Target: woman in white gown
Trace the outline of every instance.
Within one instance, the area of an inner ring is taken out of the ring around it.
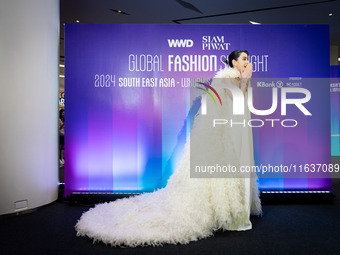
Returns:
[[[130,246],[161,245],[166,243],[177,244],[183,244],[210,236],[218,229],[239,231],[251,229],[250,215],[261,215],[261,209],[256,174],[246,178],[190,178],[190,141],[187,141],[181,158],[174,173],[169,179],[166,187],[156,191],[97,205],[82,215],[76,226],[77,236],[86,236],[113,246]],[[221,125],[207,136],[207,126],[212,124],[203,120],[202,115],[197,115],[188,140],[199,142],[201,150],[195,147],[195,153],[199,153],[201,157],[208,157],[208,161],[213,163],[215,159],[223,163],[237,166],[248,165],[253,165],[253,154],[251,128],[231,128],[225,125]],[[248,51],[234,51],[228,57],[229,67],[219,71],[214,78],[213,85],[218,81],[224,83],[231,83],[241,89],[246,96],[252,71],[252,66],[248,61]],[[225,119],[232,118],[232,95],[228,89],[218,89],[224,107],[210,108],[213,115]],[[214,153],[207,153],[210,149]]]

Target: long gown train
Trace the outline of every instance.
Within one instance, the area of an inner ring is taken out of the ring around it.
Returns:
[[[229,164],[239,166],[253,164],[251,128],[229,128],[225,125],[216,128],[213,134],[206,135],[209,123],[199,116],[196,117],[194,126],[191,131],[190,138],[185,145],[183,153],[174,173],[169,179],[167,186],[152,193],[146,193],[132,197],[120,199],[116,201],[97,205],[82,215],[76,226],[77,236],[89,236],[95,241],[100,241],[113,246],[128,246],[161,245],[165,243],[178,244],[183,244],[210,236],[218,229],[239,231],[251,229],[250,214],[261,215],[261,209],[256,174],[250,178],[190,178],[190,146],[195,139],[195,153],[203,156],[209,155],[208,161],[213,163],[217,160],[227,165]],[[223,89],[219,89],[219,93],[224,101],[224,106],[210,112],[216,117],[231,118],[232,114],[231,110],[232,102]],[[216,78],[221,78],[227,75],[231,77],[239,77],[239,73],[233,69],[225,69],[217,73]],[[206,152],[212,149],[212,153]]]

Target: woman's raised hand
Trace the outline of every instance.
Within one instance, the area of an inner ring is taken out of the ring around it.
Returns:
[[[244,71],[241,72],[241,78],[245,78],[247,79],[251,78],[253,69],[253,65],[251,63],[247,63],[249,64],[245,67]]]

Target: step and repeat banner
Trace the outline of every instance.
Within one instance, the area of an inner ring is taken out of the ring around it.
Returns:
[[[65,24],[65,191],[66,197],[73,192],[148,192],[165,186],[169,177],[174,171],[190,132],[195,113],[199,114],[200,100],[190,101],[190,85],[193,79],[202,80],[211,78],[221,69],[225,68],[225,60],[232,51],[239,49],[249,51],[249,60],[253,65],[253,78],[252,82],[254,107],[258,109],[271,109],[274,90],[278,91],[279,101],[276,111],[267,116],[251,115],[260,122],[251,124],[253,132],[255,165],[261,166],[262,171],[258,173],[261,190],[331,190],[331,183],[329,167],[331,159],[329,67],[329,25],[186,25],[144,24]],[[297,172],[296,178],[287,175],[284,169]],[[281,110],[283,93],[285,97],[286,113]],[[312,174],[316,171],[322,173],[316,178]]]
[[[337,66],[331,66],[330,69],[330,83],[331,103],[331,150],[332,156],[340,156],[340,67],[339,65]]]

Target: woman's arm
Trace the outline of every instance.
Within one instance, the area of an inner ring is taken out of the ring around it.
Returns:
[[[240,87],[243,93],[245,94],[250,86],[250,81],[252,74],[252,69],[253,67],[251,63],[249,63],[246,67],[244,71],[242,72],[241,73],[241,80]]]
[[[233,100],[233,96],[230,90],[226,88],[224,88],[224,90],[230,98],[232,100]],[[228,84],[228,81],[230,81],[230,77],[229,76],[225,76],[223,79],[223,83]]]

